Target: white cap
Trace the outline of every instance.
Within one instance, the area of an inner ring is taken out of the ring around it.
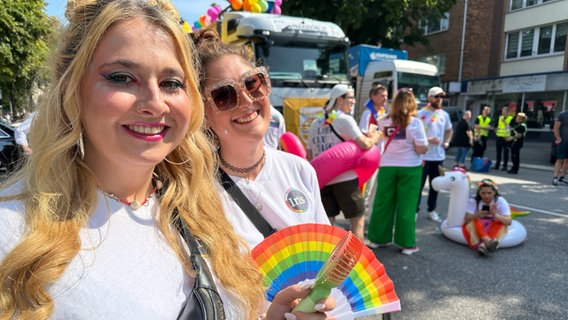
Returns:
[[[325,107],[325,111],[330,111],[333,107],[337,98],[340,97],[353,90],[350,86],[343,84],[336,84],[332,89],[330,93],[330,98]]]
[[[445,95],[445,93],[442,88],[441,88],[437,86],[430,88],[428,92],[428,96],[435,96],[439,94],[441,94]]]

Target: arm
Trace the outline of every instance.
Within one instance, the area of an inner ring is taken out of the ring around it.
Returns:
[[[553,131],[555,139],[555,141],[558,145],[562,140],[560,134],[560,122],[559,120],[555,120],[554,122]]]
[[[365,150],[371,149],[370,148],[377,143],[380,137],[380,133],[377,131],[373,131],[375,132],[368,132],[365,136],[365,134],[361,135],[355,139],[355,143],[362,149]]]
[[[448,148],[452,138],[453,132],[453,130],[450,126],[450,128],[445,130],[444,133],[444,137],[443,148],[446,149]]]
[[[419,145],[414,145],[415,152],[418,154],[422,154],[426,153],[429,147],[428,145],[423,146]]]
[[[467,130],[466,133],[467,137],[468,135],[469,140],[469,144],[472,145],[473,145],[473,135],[472,130]]]

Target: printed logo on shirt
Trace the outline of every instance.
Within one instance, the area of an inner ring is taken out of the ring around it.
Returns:
[[[406,128],[401,128],[396,135],[396,136],[393,137],[394,140],[402,140],[406,139]],[[384,128],[384,133],[386,137],[390,137],[396,130],[396,126],[387,126],[385,127]]]
[[[307,211],[308,207],[308,202],[307,198],[305,194],[299,190],[294,188],[290,188],[286,193],[285,197],[288,208],[297,213],[302,213]]]
[[[279,120],[278,116],[274,115],[272,115],[270,120],[270,124],[269,126],[273,128],[279,128],[280,124],[280,120]]]

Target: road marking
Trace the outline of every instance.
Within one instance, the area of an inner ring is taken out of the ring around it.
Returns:
[[[542,210],[540,209],[529,207],[516,204],[512,204],[512,206],[516,208],[523,209],[530,211],[535,211],[541,213],[564,218],[568,218],[568,215],[566,214],[562,214],[554,212]]]

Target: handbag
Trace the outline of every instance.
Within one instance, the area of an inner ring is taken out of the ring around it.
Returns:
[[[179,218],[178,228],[190,250],[190,260],[192,268],[196,273],[195,282],[190,295],[184,305],[177,318],[179,320],[225,320],[226,318],[224,313],[223,302],[218,292],[207,264],[202,255],[201,248],[205,247],[191,233],[185,222]]]

